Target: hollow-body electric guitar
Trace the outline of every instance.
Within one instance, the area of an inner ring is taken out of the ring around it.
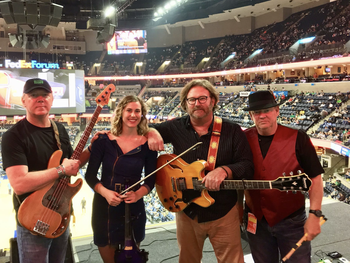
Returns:
[[[207,166],[207,162],[203,160],[196,161],[190,164],[187,163],[179,157],[178,159],[170,163],[162,169],[157,172],[156,179],[156,188],[158,196],[164,207],[171,212],[178,212],[183,210],[191,203],[195,203],[200,206],[204,207],[208,207],[216,201],[210,196],[201,179],[204,178],[204,171]],[[273,181],[263,180],[224,180],[220,186],[220,190],[230,190],[234,189],[241,190],[249,190],[276,189],[282,191],[308,191],[312,182],[308,176],[304,173],[299,175],[280,177]],[[173,154],[165,154],[158,157],[157,163],[157,167],[163,165],[173,158],[177,156]],[[183,195],[184,190],[196,190],[201,194],[198,196],[188,201]]]
[[[63,234],[67,228],[69,224],[71,212],[71,203],[74,196],[80,189],[82,185],[82,179],[77,179],[74,184],[70,184],[70,176],[65,176],[58,179],[53,183],[41,189],[36,191],[27,197],[21,204],[18,213],[18,219],[21,225],[33,233],[50,238],[56,238]],[[71,159],[79,159],[82,152],[91,132],[104,105],[108,104],[111,93],[115,91],[115,87],[113,84],[109,84],[100,95],[96,98],[97,106],[89,123],[84,131],[78,144],[71,157]],[[59,166],[63,152],[60,150],[56,150],[51,156],[48,165],[48,169]]]

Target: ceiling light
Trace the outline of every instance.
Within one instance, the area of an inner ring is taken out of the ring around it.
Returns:
[[[115,15],[115,7],[111,6],[109,6],[105,9],[104,13],[105,17],[109,17],[113,15],[114,13]]]

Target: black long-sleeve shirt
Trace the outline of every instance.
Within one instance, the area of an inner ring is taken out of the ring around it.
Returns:
[[[240,126],[227,119],[222,119],[222,127],[219,144],[219,148],[215,167],[224,166],[230,167],[234,179],[253,179],[254,169],[252,154],[247,139]],[[207,134],[202,136],[198,135],[191,125],[189,116],[185,116],[158,124],[150,124],[150,127],[156,128],[163,138],[164,142],[173,144],[174,150],[174,154],[178,155],[199,141],[203,143],[196,149],[188,152],[181,158],[189,164],[197,160],[207,160],[207,158],[213,125],[212,123]],[[236,190],[223,190],[219,191],[210,191],[209,194],[214,198],[215,203],[207,208],[201,207],[193,203],[186,207],[184,211],[189,217],[194,218],[198,215],[198,222],[205,222],[218,219],[226,215],[237,202],[237,194]],[[192,191],[186,190],[183,195],[189,194],[193,195]]]

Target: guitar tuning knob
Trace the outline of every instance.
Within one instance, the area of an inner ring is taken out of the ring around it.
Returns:
[[[292,170],[289,174],[292,176],[293,174]]]
[[[298,170],[297,173],[300,174],[302,173],[301,170]]]
[[[284,176],[286,176],[286,173],[284,172],[281,174]]]

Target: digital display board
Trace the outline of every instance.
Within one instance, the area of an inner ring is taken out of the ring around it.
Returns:
[[[146,30],[132,30],[130,31],[116,31],[111,41],[107,43],[107,54],[111,55],[126,54],[132,54],[147,53],[147,35]]]
[[[52,88],[54,99],[50,114],[73,113],[78,113],[85,112],[85,95],[84,74],[84,70],[72,70],[50,69],[5,68],[0,68],[0,115],[5,115],[9,116],[25,114],[25,109],[22,104],[23,87],[26,81],[31,78],[39,78],[46,79]]]
[[[331,149],[345,156],[350,156],[350,149],[339,144],[332,142],[331,143]]]

